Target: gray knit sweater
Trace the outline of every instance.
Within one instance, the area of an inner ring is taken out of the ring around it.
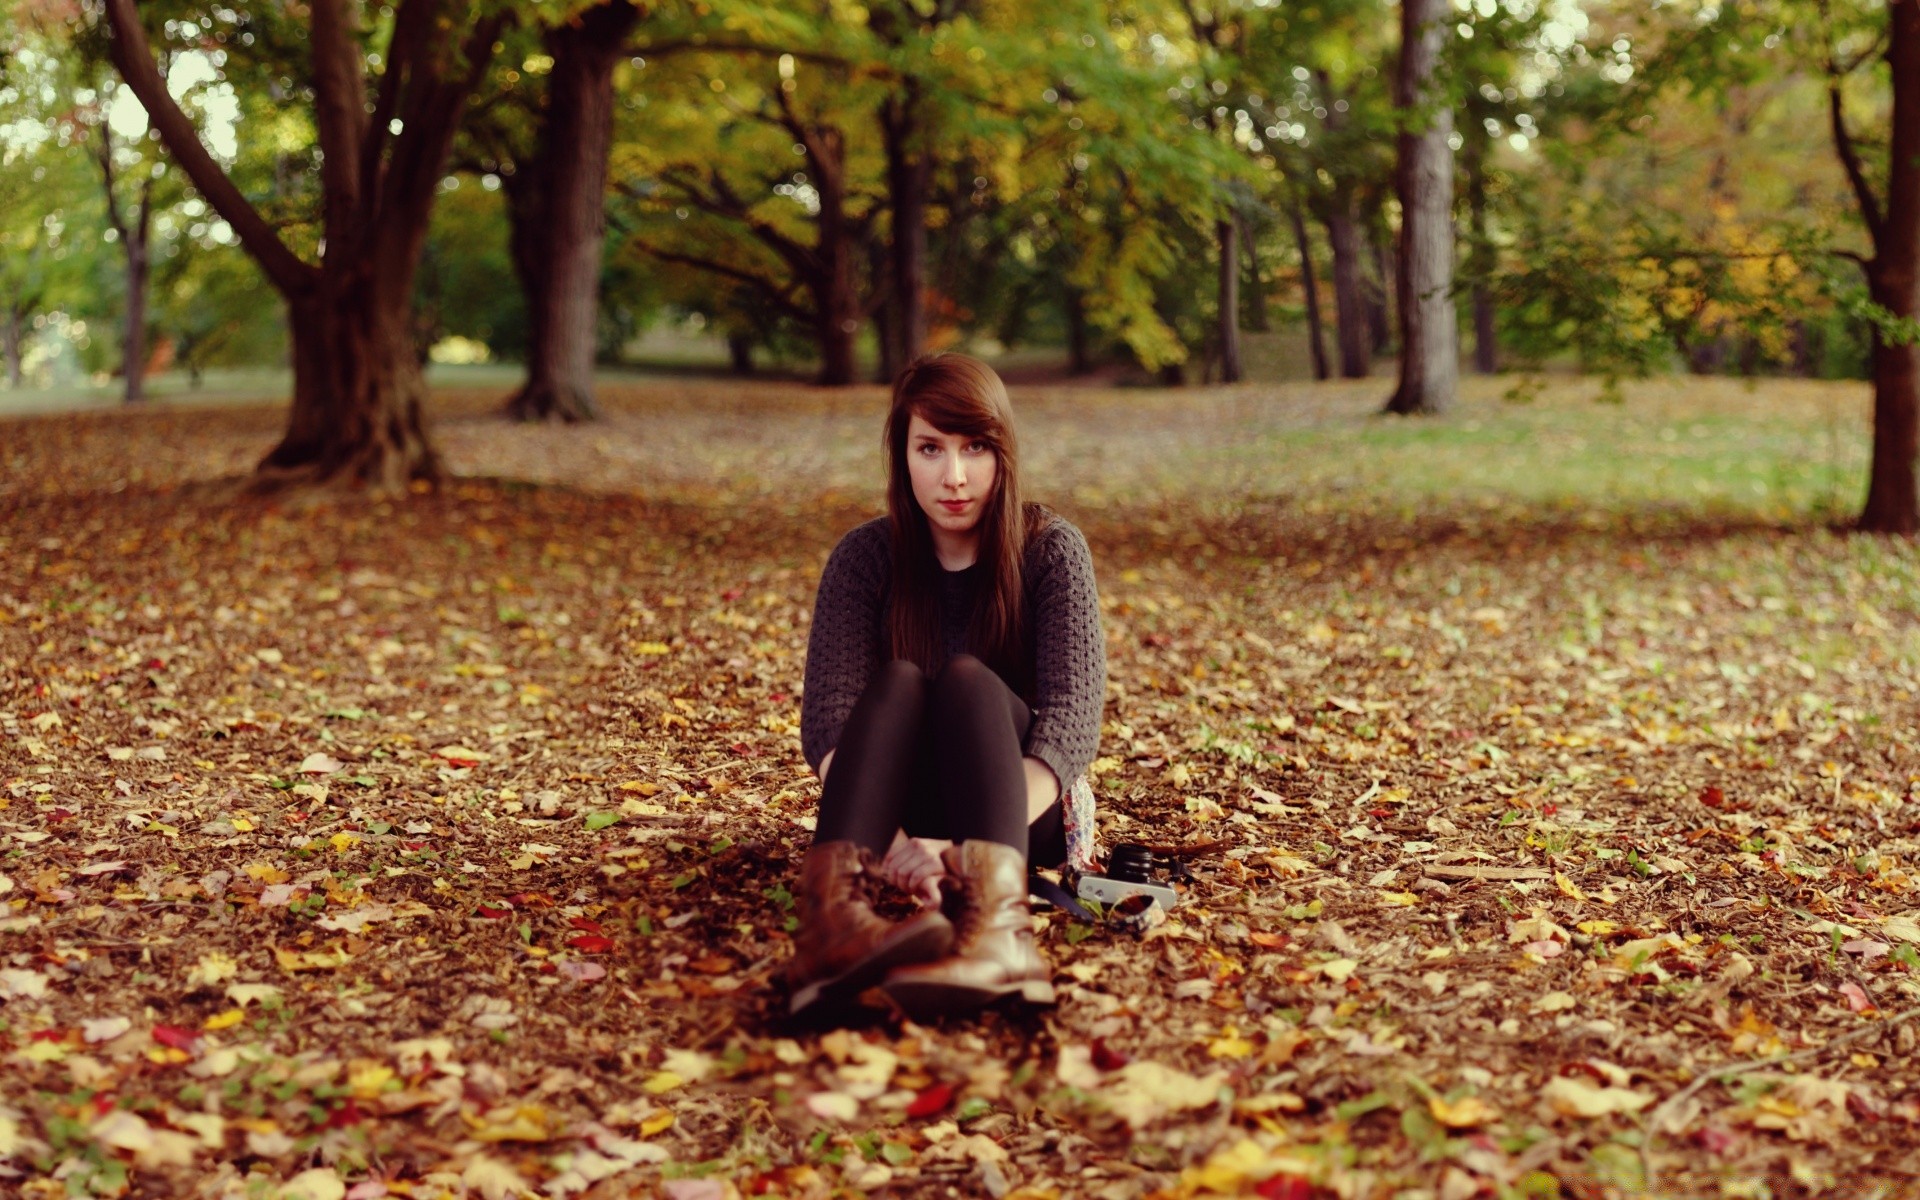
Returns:
[[[1033,716],[1023,753],[1047,763],[1065,793],[1095,757],[1105,693],[1106,667],[1094,571],[1084,535],[1063,518],[1056,517],[1028,546],[1022,570],[1029,626],[1035,649]],[[803,755],[814,769],[837,743],[847,718],[887,652],[886,617],[891,587],[891,536],[887,519],[879,518],[858,526],[842,538],[828,560],[818,588],[805,666],[801,727]],[[984,581],[984,568],[942,573],[940,601],[948,654],[967,651],[967,629]]]

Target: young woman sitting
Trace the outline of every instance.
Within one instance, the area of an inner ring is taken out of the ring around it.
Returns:
[[[796,951],[787,971],[793,1017],[829,1021],[876,983],[915,1018],[962,1013],[1014,994],[1032,1004],[1053,1002],[1050,972],[1033,939],[1028,901],[1028,864],[1086,869],[1092,859],[1092,797],[1083,776],[1096,751],[1105,690],[1104,640],[1090,553],[1078,529],[1038,505],[1022,503],[1011,408],[1003,383],[990,367],[965,355],[920,358],[897,377],[885,429],[888,513],[845,534],[830,557],[819,585],[807,654],[802,715],[803,752],[823,784],[815,838],[802,864]],[[923,911],[896,924],[876,915],[858,878],[865,873],[917,895]]]

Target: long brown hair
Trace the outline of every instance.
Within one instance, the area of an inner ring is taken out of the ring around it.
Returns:
[[[916,414],[940,431],[977,439],[989,446],[996,457],[995,483],[977,524],[979,538],[976,561],[985,571],[986,583],[971,619],[968,640],[973,651],[1023,695],[1031,690],[1032,657],[1028,640],[1022,572],[1027,543],[1050,519],[1042,507],[1021,502],[1017,448],[1010,401],[1001,378],[987,364],[958,353],[919,357],[896,377],[885,432],[888,468],[888,506],[892,539],[892,584],[888,631],[892,656],[912,661],[931,674],[944,663],[937,580],[940,569],[926,515],[915,498],[907,460],[908,427]]]

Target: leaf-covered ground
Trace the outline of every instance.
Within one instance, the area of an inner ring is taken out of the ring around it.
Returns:
[[[272,442],[272,408],[71,416],[8,423],[0,463],[0,1190],[27,1196],[762,1195],[1166,1196],[1911,1195],[1920,1182],[1920,1096],[1913,1073],[1920,988],[1916,707],[1920,591],[1914,547],[1832,535],[1817,518],[1853,495],[1861,398],[1855,390],[1650,387],[1609,408],[1565,388],[1516,407],[1489,385],[1446,423],[1372,421],[1378,386],[1164,393],[1063,390],[1019,397],[1032,488],[1087,531],[1101,575],[1112,684],[1096,784],[1103,836],[1195,848],[1175,919],[1140,939],[1042,916],[1060,1005],[920,1029],[878,1008],[865,1026],[824,1036],[781,1028],[775,974],[789,952],[790,884],[817,794],[797,750],[798,691],[813,583],[837,534],[876,509],[879,394],[680,385],[624,390],[596,428],[512,428],[478,395],[443,398],[438,429],[457,481],[404,502],[239,500],[228,482]]]

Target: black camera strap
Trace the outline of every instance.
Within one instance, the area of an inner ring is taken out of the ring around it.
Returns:
[[[1035,871],[1030,870],[1028,880],[1030,895],[1041,900],[1079,920],[1094,924],[1101,923],[1099,919],[1069,891],[1059,883]]]

